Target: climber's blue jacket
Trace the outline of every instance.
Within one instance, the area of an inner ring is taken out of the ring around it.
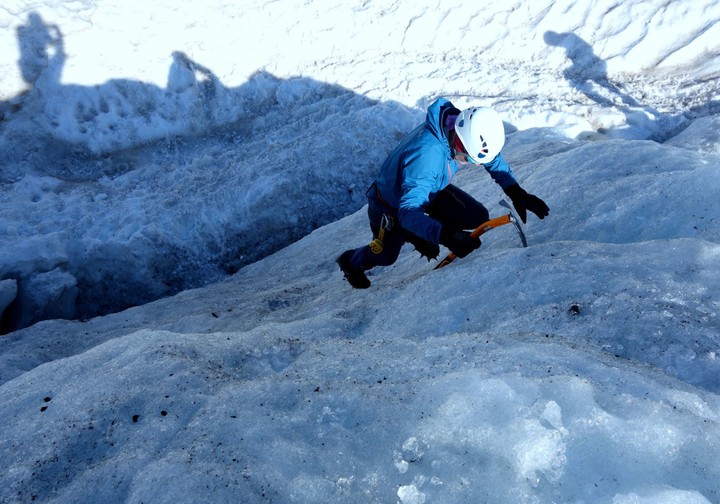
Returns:
[[[377,181],[377,188],[383,201],[392,208],[397,210],[397,217],[401,227],[430,242],[439,243],[442,224],[428,216],[424,211],[425,206],[434,199],[435,195],[449,184],[460,166],[454,159],[447,137],[448,128],[453,122],[450,117],[460,112],[452,103],[443,98],[439,98],[428,108],[425,122],[412,131],[392,152],[383,163]],[[483,166],[502,189],[517,183],[510,167],[500,153],[491,161]]]

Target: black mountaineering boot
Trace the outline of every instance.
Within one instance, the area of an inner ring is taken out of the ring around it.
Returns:
[[[352,287],[359,289],[365,289],[370,287],[371,283],[363,271],[355,268],[351,264],[351,257],[355,251],[353,250],[346,251],[338,257],[337,262],[345,277]]]

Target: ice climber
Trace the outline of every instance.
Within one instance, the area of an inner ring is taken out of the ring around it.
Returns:
[[[471,237],[470,231],[489,219],[489,213],[485,206],[450,182],[461,165],[483,165],[494,180],[511,200],[521,220],[526,223],[528,209],[542,219],[549,214],[549,208],[543,200],[521,188],[501,153],[505,140],[503,121],[495,110],[483,107],[473,107],[460,111],[448,100],[439,97],[428,109],[425,122],[408,134],[384,161],[377,179],[367,191],[369,220],[373,238],[370,244],[346,251],[339,256],[337,261],[345,277],[353,287],[362,289],[371,286],[365,272],[377,266],[388,266],[396,262],[403,244],[410,243],[428,260],[438,258],[440,244],[446,247],[458,257],[464,257],[481,246],[480,239]]]

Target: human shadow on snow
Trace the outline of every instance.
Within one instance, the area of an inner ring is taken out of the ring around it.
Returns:
[[[566,56],[573,63],[562,72],[564,76],[572,86],[600,105],[607,106],[616,106],[615,98],[616,96],[625,106],[637,107],[641,106],[636,100],[627,94],[616,84],[608,78],[606,62],[596,55],[591,45],[575,34],[570,32],[562,33],[547,31],[544,35],[544,40],[549,45],[565,48]],[[606,96],[594,87],[597,86],[603,89],[611,96]]]
[[[641,103],[625,91],[623,86],[610,79],[607,72],[607,63],[594,52],[593,47],[579,36],[571,32],[558,33],[554,31],[546,31],[543,39],[548,45],[565,49],[565,53],[571,64],[562,72],[565,79],[576,89],[598,105],[608,108],[614,107],[625,115],[627,123],[650,130],[649,139],[662,142],[677,134],[688,126],[694,118],[720,113],[720,101],[711,100],[696,106],[689,107],[686,111],[676,114],[662,113],[650,105]],[[608,133],[606,129],[599,133]]]
[[[0,104],[0,133],[12,147],[0,155],[4,167],[0,182],[14,181],[29,173],[55,176],[70,181],[91,180],[106,175],[115,175],[130,168],[126,162],[118,162],[118,152],[178,137],[191,136],[228,122],[228,118],[213,109],[215,97],[242,98],[243,86],[235,90],[224,87],[211,70],[193,61],[181,51],[173,52],[166,88],[130,79],[115,79],[93,86],[61,84],[62,71],[67,59],[62,32],[57,25],[45,23],[35,12],[29,14],[26,23],[18,28],[17,36],[20,53],[18,64],[27,88],[17,96]]]

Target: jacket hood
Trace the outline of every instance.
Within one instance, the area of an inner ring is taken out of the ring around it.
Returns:
[[[440,98],[428,107],[426,117],[426,127],[434,136],[440,140],[447,142],[447,129],[445,125],[448,116],[453,114],[457,115],[461,112],[451,102],[444,98]]]

